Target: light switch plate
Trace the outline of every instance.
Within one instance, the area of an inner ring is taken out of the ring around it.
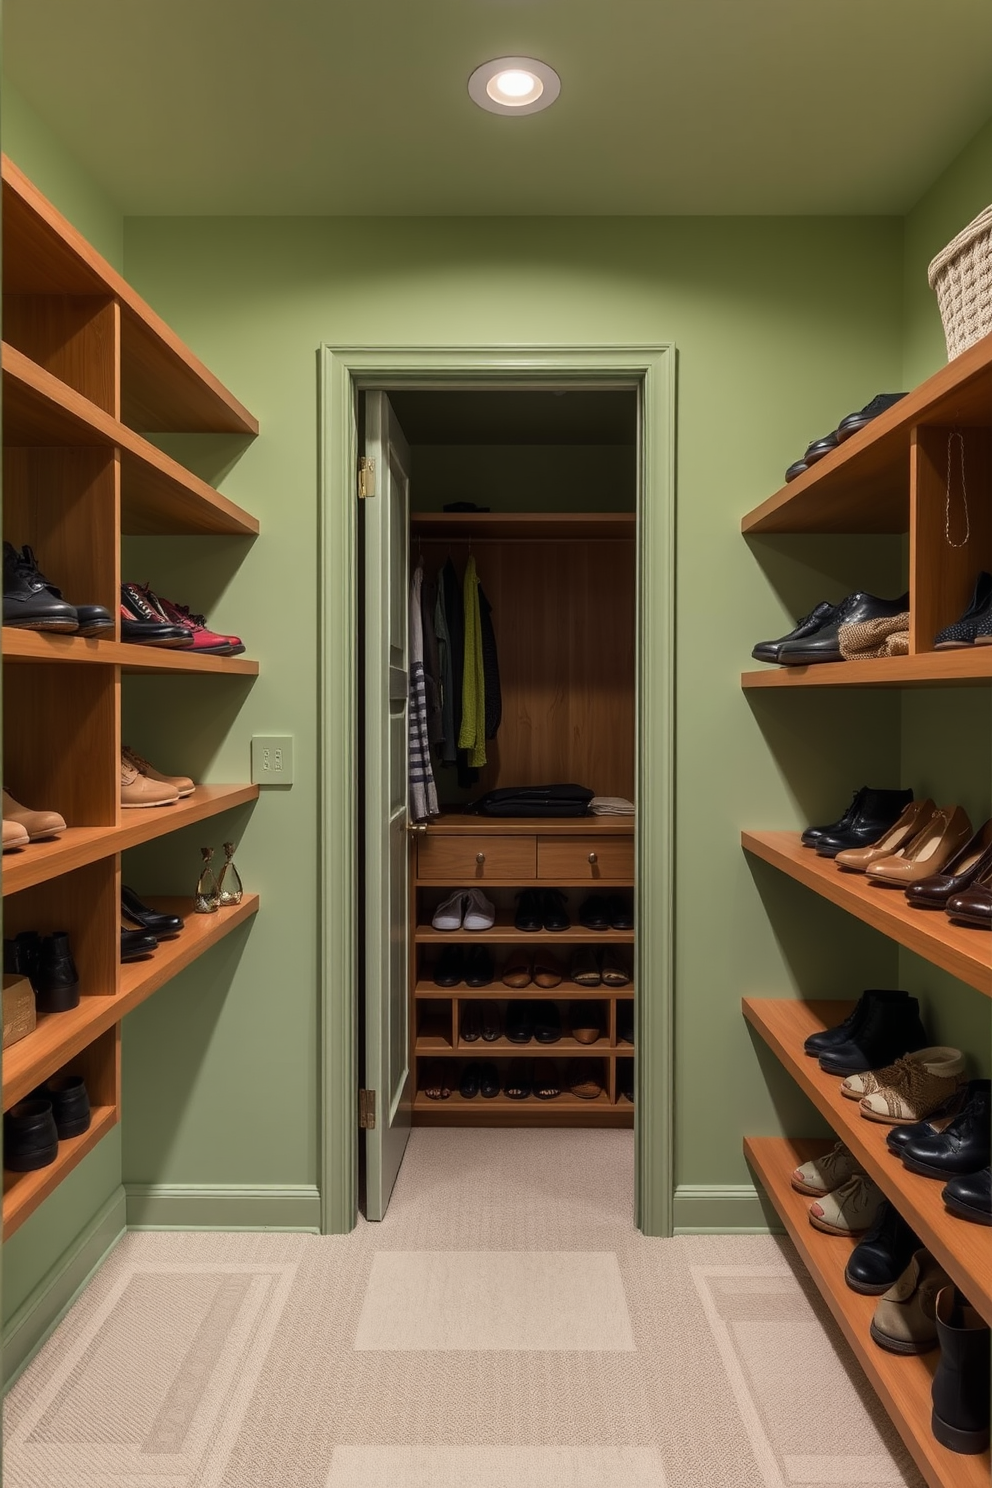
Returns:
[[[293,781],[293,736],[253,736],[251,740],[251,781],[260,785],[291,785]]]

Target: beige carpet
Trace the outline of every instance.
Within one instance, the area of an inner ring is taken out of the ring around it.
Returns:
[[[889,1488],[921,1488],[920,1480],[786,1242],[765,1237],[713,1236],[647,1241],[631,1225],[633,1137],[627,1132],[416,1131],[386,1221],[338,1238],[272,1234],[129,1234],[6,1399],[3,1479],[7,1488],[518,1488]]]

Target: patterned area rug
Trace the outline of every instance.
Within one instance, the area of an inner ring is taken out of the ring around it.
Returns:
[[[922,1488],[921,1480],[787,1242],[759,1235],[645,1240],[632,1227],[633,1142],[628,1132],[418,1130],[414,1134],[386,1220],[340,1238],[282,1234],[135,1233],[128,1235],[10,1393],[5,1405],[5,1488],[417,1488],[847,1488]]]

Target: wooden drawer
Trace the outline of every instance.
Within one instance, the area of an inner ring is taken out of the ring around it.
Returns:
[[[537,874],[540,879],[567,881],[611,881],[632,883],[634,876],[634,846],[632,837],[588,836],[539,836],[537,840]]]
[[[444,883],[459,884],[475,881],[526,881],[534,879],[536,867],[536,845],[534,836],[458,835],[433,834],[429,832],[418,840],[418,875],[421,880]]]

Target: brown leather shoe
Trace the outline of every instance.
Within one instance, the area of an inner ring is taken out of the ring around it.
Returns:
[[[962,893],[951,897],[946,906],[946,912],[951,919],[981,929],[992,930],[992,866],[972,882],[971,886]]]
[[[592,1044],[602,1037],[604,1032],[603,1015],[601,1005],[594,1001],[577,1001],[571,1003],[569,1010],[569,1024],[572,1036],[577,1041],[583,1044]]]
[[[907,846],[920,831],[937,814],[937,807],[930,798],[922,801],[913,801],[908,804],[894,826],[874,843],[860,848],[845,849],[837,853],[834,860],[839,867],[848,871],[865,872],[872,863],[886,857]]]
[[[190,777],[168,775],[158,770],[136,751],[125,745],[121,747],[123,757],[149,780],[174,786],[181,798],[191,795],[195,789],[195,783]]]
[[[989,819],[946,865],[942,873],[934,874],[906,888],[907,902],[914,907],[928,909],[943,910],[951,898],[964,892],[992,866],[992,819]]]
[[[551,989],[559,986],[565,976],[565,969],[562,963],[553,955],[549,952],[541,950],[535,953],[533,967],[533,980],[536,986],[545,989]]]
[[[503,970],[501,978],[504,985],[513,989],[520,989],[529,986],[532,980],[532,970],[530,958],[526,952],[518,951],[512,953]]]
[[[941,871],[972,836],[973,830],[966,813],[959,807],[947,807],[941,809],[905,848],[870,865],[867,870],[869,880],[889,886],[903,888]]]
[[[31,841],[52,837],[66,830],[66,822],[60,814],[54,811],[35,811],[18,804],[7,791],[3,789],[2,798],[2,814],[4,822],[12,822],[22,827]]]
[[[121,754],[121,807],[126,808],[137,808],[173,805],[179,800],[179,792],[174,786],[161,782],[151,781]]]
[[[569,1062],[567,1077],[569,1090],[576,1097],[588,1100],[598,1099],[604,1091],[600,1062],[583,1059],[574,1059]]]

